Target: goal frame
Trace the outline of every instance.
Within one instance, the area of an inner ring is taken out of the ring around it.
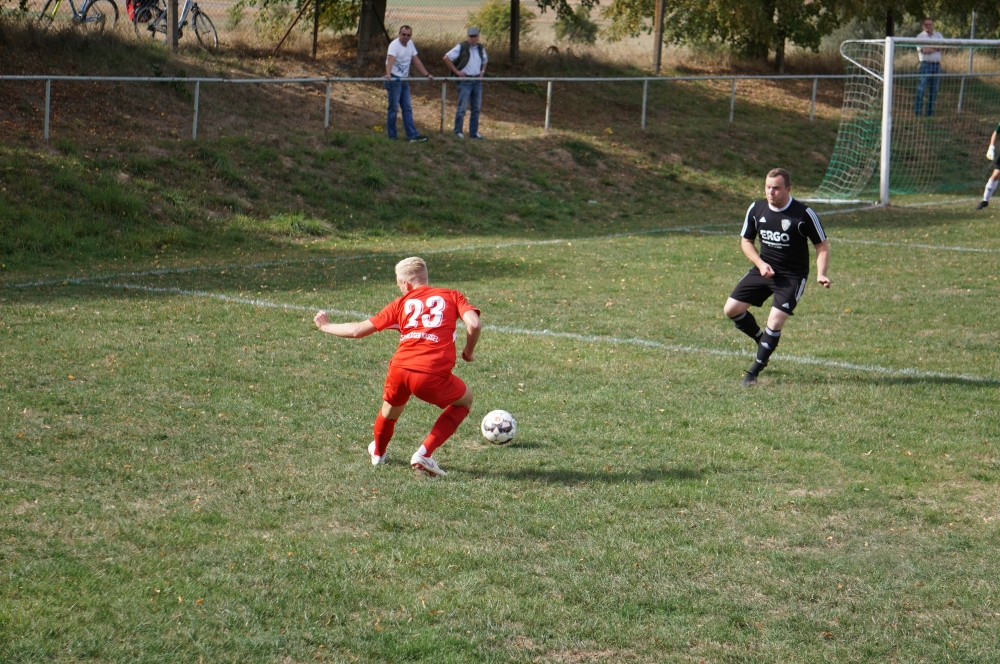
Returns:
[[[877,39],[865,40],[847,40],[841,43],[840,50],[841,56],[856,66],[866,75],[874,78],[882,83],[882,109],[879,180],[879,199],[876,204],[880,206],[888,206],[890,202],[890,185],[894,79],[919,76],[918,74],[898,74],[894,72],[896,46],[925,46],[929,45],[953,48],[970,47],[1000,47],[1000,40],[964,39],[927,39],[887,37],[882,40]],[[884,45],[883,74],[879,74],[851,58],[844,51],[844,46],[849,43],[878,44]],[[958,78],[977,77],[998,77],[1000,73],[976,73],[972,71],[972,61],[970,56],[970,66],[968,72],[952,74],[933,74],[938,78]],[[842,201],[846,202],[862,202],[860,201]]]

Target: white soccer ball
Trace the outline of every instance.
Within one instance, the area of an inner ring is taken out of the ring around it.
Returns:
[[[517,432],[517,423],[513,416],[508,412],[503,410],[494,410],[487,414],[482,421],[481,427],[481,431],[484,437],[493,444],[502,445],[511,441]]]

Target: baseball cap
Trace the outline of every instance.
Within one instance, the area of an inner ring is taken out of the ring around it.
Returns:
[[[467,31],[467,36],[471,37],[473,36],[477,36],[481,33],[480,32],[479,28],[475,27],[470,27]]]

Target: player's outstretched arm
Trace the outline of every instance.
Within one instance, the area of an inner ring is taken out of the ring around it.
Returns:
[[[474,351],[479,339],[482,329],[481,321],[479,315],[474,311],[469,310],[462,317],[467,329],[465,349],[462,352],[462,359],[467,362],[474,362]]]
[[[817,281],[826,288],[830,288],[832,282],[826,274],[829,263],[829,244],[827,240],[816,245],[817,256],[816,260],[817,270]]]
[[[770,265],[762,260],[753,241],[743,237],[741,240],[741,249],[746,256],[758,269],[761,274],[764,278],[770,278],[774,276],[774,270]]]
[[[342,323],[331,323],[325,311],[320,311],[314,316],[314,321],[320,331],[344,338],[362,338],[371,335],[377,331],[376,327],[368,320],[356,322]]]

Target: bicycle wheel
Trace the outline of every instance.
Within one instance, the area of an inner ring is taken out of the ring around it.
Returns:
[[[196,10],[192,22],[196,36],[200,44],[207,50],[212,51],[218,47],[218,36],[215,28],[208,16],[203,13],[199,10]]]
[[[165,15],[165,10],[163,10],[157,5],[147,4],[137,8],[132,22],[135,30],[136,36],[141,39],[146,38],[155,39],[157,34],[156,29],[157,24],[161,25],[165,35],[166,24],[165,19],[160,21],[161,13]]]
[[[115,26],[119,17],[118,6],[111,0],[93,0],[93,2],[86,8],[80,22],[84,30],[93,33],[100,33],[106,30],[112,30]]]

